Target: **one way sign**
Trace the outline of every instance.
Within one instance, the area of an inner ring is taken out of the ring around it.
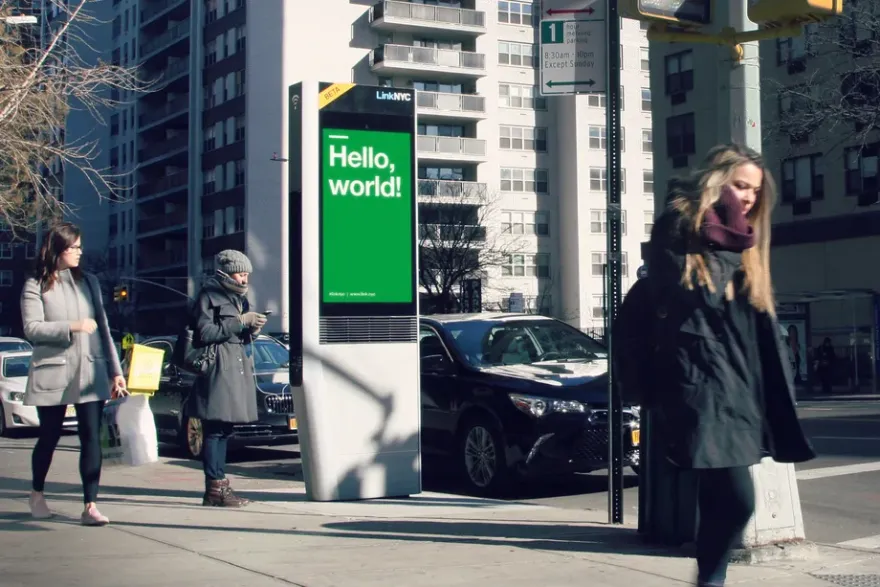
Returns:
[[[606,13],[604,0],[542,0],[540,28],[540,90],[543,95],[555,95],[585,93],[604,93],[606,89],[607,60],[606,55]]]

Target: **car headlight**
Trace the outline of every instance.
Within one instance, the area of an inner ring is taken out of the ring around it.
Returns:
[[[9,395],[9,400],[15,402],[23,402],[25,393],[21,392],[10,392]]]
[[[574,400],[563,400],[511,393],[509,397],[515,406],[521,411],[534,417],[539,418],[551,413],[587,413],[588,407],[584,404]]]
[[[633,414],[636,418],[640,418],[640,406],[631,406],[630,409]]]

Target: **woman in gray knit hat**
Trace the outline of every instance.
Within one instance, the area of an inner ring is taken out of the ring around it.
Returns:
[[[249,273],[253,272],[251,262],[243,253],[233,250],[225,250],[216,255],[217,273],[206,281],[197,298],[192,319],[195,347],[215,346],[216,357],[208,373],[196,381],[194,399],[196,415],[202,420],[204,437],[203,460],[206,487],[202,505],[225,507],[243,507],[249,501],[234,494],[225,475],[227,443],[235,424],[257,421],[256,385],[248,346],[266,323],[266,316],[250,311],[247,298]]]

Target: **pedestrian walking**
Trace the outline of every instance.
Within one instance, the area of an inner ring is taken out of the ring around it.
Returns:
[[[203,464],[206,484],[203,505],[225,507],[241,507],[248,504],[248,500],[235,495],[225,474],[228,441],[235,424],[257,421],[256,385],[253,368],[251,342],[268,320],[265,315],[250,311],[247,297],[249,276],[253,265],[244,253],[233,250],[225,250],[216,255],[217,274],[207,280],[199,293],[194,307],[193,326],[193,347],[198,348],[214,347],[213,362],[206,374],[198,378],[194,387],[195,412],[203,423]]]
[[[817,371],[822,387],[822,394],[833,394],[833,380],[837,357],[831,339],[827,336],[817,351]]]
[[[649,264],[652,293],[658,320],[656,333],[660,337],[656,365],[659,388],[654,398],[668,460],[680,467],[697,471],[699,522],[697,541],[698,586],[721,586],[725,581],[729,558],[755,508],[755,492],[749,469],[769,453],[778,462],[804,462],[816,456],[801,430],[794,403],[793,376],[776,318],[770,266],[771,212],[776,196],[773,180],[759,153],[743,146],[729,145],[712,148],[702,166],[687,179],[674,182],[666,207],[652,230]]]
[[[81,270],[82,243],[80,229],[73,224],[64,222],[50,228],[40,248],[35,274],[25,282],[20,302],[25,337],[32,343],[33,349],[24,403],[37,407],[40,422],[39,437],[32,454],[32,492],[28,501],[33,518],[44,519],[53,516],[44,497],[45,482],[62,429],[68,404],[75,407],[80,445],[79,468],[83,486],[84,508],[81,518],[82,525],[97,526],[108,524],[110,520],[99,511],[96,504],[102,465],[100,432],[103,408],[106,400],[128,393],[115,346],[112,340],[98,278]]]

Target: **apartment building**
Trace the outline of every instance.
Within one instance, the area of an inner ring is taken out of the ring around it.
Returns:
[[[802,37],[763,41],[760,46],[762,111],[746,123],[762,125],[763,153],[778,185],[779,199],[774,215],[772,262],[775,286],[780,302],[780,319],[788,323],[799,323],[801,349],[818,346],[827,335],[844,355],[860,355],[851,368],[860,372],[863,382],[870,374],[876,353],[872,351],[876,296],[871,293],[880,291],[880,274],[872,268],[880,252],[880,212],[878,208],[877,159],[880,154],[880,136],[846,120],[840,109],[856,108],[858,102],[877,103],[877,81],[866,83],[850,75],[872,61],[876,67],[877,28],[880,11],[867,1],[847,3],[847,14],[836,22],[809,26]],[[725,81],[732,60],[728,48],[651,42],[651,86],[654,91],[654,133],[660,146],[655,154],[656,201],[659,212],[670,178],[698,162],[712,145],[731,140],[726,125],[730,104]],[[872,19],[859,24],[871,9],[877,11]],[[822,119],[827,123],[818,125],[809,122]]]
[[[110,56],[121,63],[139,63],[152,77],[161,77],[164,90],[141,96],[112,115],[105,142],[110,165],[132,171],[133,196],[108,208],[105,247],[115,264],[162,286],[136,285],[142,332],[175,328],[182,306],[217,251],[228,247],[244,249],[254,262],[252,302],[275,310],[274,321],[280,320],[286,276],[280,265],[287,187],[287,118],[286,87],[305,78],[418,89],[418,171],[422,224],[444,224],[443,213],[430,203],[436,193],[480,193],[479,202],[491,202],[492,214],[484,218],[486,242],[517,242],[501,261],[485,267],[484,308],[505,310],[510,293],[522,293],[529,311],[551,314],[585,329],[602,327],[605,236],[605,101],[603,95],[542,97],[538,89],[538,2],[482,0],[326,0],[320,3],[283,0],[112,0]],[[622,33],[625,194],[624,275],[627,286],[639,267],[639,246],[650,229],[653,207],[651,100],[647,43],[641,24],[624,20]]]

